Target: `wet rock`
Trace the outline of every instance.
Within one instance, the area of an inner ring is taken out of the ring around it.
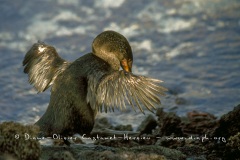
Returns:
[[[132,125],[128,124],[130,125],[118,125],[114,127],[115,130],[122,131],[133,131]]]
[[[170,137],[177,137],[173,135],[175,134],[172,135],[168,137],[166,136],[164,136],[162,137],[156,141],[155,145],[157,145],[167,147],[173,149],[177,149],[175,148],[181,147],[185,145],[185,141],[184,140],[180,140],[168,139]]]
[[[239,159],[240,157],[240,150],[238,149],[239,145],[239,141],[240,123],[239,119],[240,111],[240,105],[239,105],[235,107],[234,110],[226,114],[221,117],[218,123],[218,125],[212,134],[212,137],[217,137],[215,138],[223,139],[227,141],[227,143],[223,141],[219,140],[215,141],[215,143],[210,143],[210,145],[205,147],[208,147],[209,154],[209,158],[211,156],[215,156],[222,157],[226,159]]]
[[[187,118],[182,118],[182,123],[183,121],[182,125],[181,123],[183,132],[186,135],[191,135],[206,134],[208,135],[212,133],[213,131],[217,126],[217,118],[213,115],[209,113],[203,112],[193,111],[187,113]]]
[[[226,159],[240,159],[240,133],[239,131],[236,135],[232,136],[230,136],[226,145],[221,144],[218,146],[214,146],[216,147],[213,149],[215,149],[217,154],[220,155]],[[219,146],[223,148],[222,149],[220,153],[219,150],[216,150],[220,147]]]
[[[72,143],[77,144],[85,144],[85,142],[79,137],[75,136],[74,135],[72,140],[67,140],[70,142],[68,143],[74,144]],[[66,146],[65,142],[61,139],[53,139],[53,145],[58,146]]]
[[[111,151],[105,151],[101,152],[97,151],[84,151],[86,152],[82,152],[78,155],[78,159],[81,160],[97,160],[95,159],[103,160],[107,160],[105,159],[110,160],[114,159],[117,160],[124,160],[120,157],[118,157],[120,156],[115,154]]]
[[[133,147],[128,149],[124,149],[130,151],[137,154],[137,155],[141,153],[147,154],[148,155],[153,154],[160,155],[166,157],[166,159],[184,159],[186,156],[181,152],[174,149],[170,149],[165,147],[152,145],[141,145],[143,146]]]
[[[0,153],[0,160],[17,160],[17,158],[15,158],[12,156],[8,154],[5,154],[1,155]]]
[[[183,136],[183,134],[181,126],[181,121],[180,117],[179,117],[174,113],[168,113],[164,112],[162,108],[159,108],[156,113],[156,114],[158,117],[158,126],[159,128],[154,132],[156,133],[160,136],[169,136],[173,134],[176,136]]]
[[[235,149],[239,151],[240,153],[240,132],[239,132],[235,135],[230,137],[228,141],[227,146],[233,149]]]
[[[219,120],[211,114],[202,112],[194,111],[188,113],[186,117],[179,117],[173,113],[165,113],[162,109],[158,109],[156,114],[158,118],[156,121],[154,116],[151,115],[146,118],[139,127],[138,132],[128,131],[132,127],[129,125],[124,125],[115,127],[110,124],[106,118],[100,120],[98,124],[90,138],[95,138],[94,144],[73,144],[69,147],[63,146],[42,146],[41,160],[61,160],[59,159],[67,160],[84,159],[88,160],[101,159],[114,159],[118,160],[133,159],[194,159],[202,160],[209,159],[240,159],[240,135],[238,118],[239,116],[240,105],[234,108],[234,110],[223,116]],[[34,131],[32,131],[26,126],[22,126],[25,130],[24,132],[21,128],[22,125],[11,122],[12,123],[4,123],[0,125],[0,145],[4,144],[6,139],[2,133],[15,133],[20,130],[18,133],[23,133],[28,132],[31,134],[36,134],[34,127],[31,127]],[[199,137],[206,133],[210,137],[214,137],[218,139],[205,141],[188,139],[192,135]],[[19,159],[12,151],[10,155],[0,155],[0,159],[16,160],[13,158]],[[108,138],[115,135],[116,136],[124,137],[126,138],[114,139]],[[218,138],[223,137],[226,136],[227,143]],[[16,141],[11,145],[19,146]],[[103,138],[107,136],[107,140]],[[2,154],[2,146],[0,149]],[[26,130],[27,127],[30,130]],[[30,143],[34,145],[36,143]]]
[[[140,153],[128,152],[124,152],[120,154],[120,156],[123,160],[127,159],[128,160],[167,160],[167,158],[165,156],[156,154],[154,153]]]
[[[132,130],[132,126],[130,125],[121,125],[115,126],[115,127],[111,125],[107,118],[100,118],[102,119],[97,119],[94,126],[93,130],[91,132],[91,136],[106,136],[104,137],[111,136],[123,136],[124,134],[128,134],[134,136],[140,135],[139,134],[139,132],[133,132]],[[124,130],[125,129],[127,130]]]
[[[24,160],[35,159],[39,159],[41,152],[40,144],[39,144],[38,140],[36,140],[39,129],[37,126],[31,125],[27,125],[25,126],[19,123],[13,122],[3,122],[0,126],[0,155],[3,154],[9,154],[14,160],[14,158]],[[7,158],[10,159],[12,158]]]
[[[55,152],[52,157],[49,158],[49,160],[75,160],[75,158],[73,156],[71,152],[67,151],[63,151],[59,152]]]
[[[50,156],[52,155],[57,156],[58,153],[66,152],[67,153],[71,152],[72,155],[75,155],[75,159],[84,160],[94,160],[98,159],[103,160],[107,159],[112,160],[110,159],[119,160],[131,160],[140,159],[138,160],[145,159],[153,160],[160,159],[158,160],[164,159],[162,160],[169,159],[176,160],[181,159],[185,159],[186,156],[179,151],[159,146],[152,145],[148,146],[144,145],[136,147],[127,148],[123,147],[118,148],[102,146],[103,145],[92,145],[88,144],[90,145],[74,145],[70,147],[66,148],[66,147],[54,147],[43,146],[44,156],[40,157],[43,159],[49,159],[49,154]]]
[[[175,100],[175,103],[178,105],[183,105],[187,104],[187,100],[183,98],[179,97],[178,96]]]
[[[99,129],[104,129],[109,128],[107,129],[113,128],[113,127],[110,122],[109,122],[107,118],[103,117],[104,118],[97,119],[95,120],[94,129],[98,130]]]
[[[204,150],[201,146],[195,145],[186,145],[182,147],[178,147],[177,150],[181,151],[181,152],[187,156],[188,156],[189,159],[200,160],[206,160],[206,155],[204,155]]]
[[[103,117],[104,118],[96,119],[95,124],[93,130],[109,129],[121,131],[131,131],[133,130],[132,125],[128,124],[129,125],[123,125],[121,124],[116,126],[112,126],[112,125],[108,120],[107,118]]]
[[[145,119],[140,125],[137,130],[139,132],[141,133],[139,134],[144,134],[144,133],[148,134],[152,133],[152,130],[156,128],[157,124],[157,122],[153,116],[154,115],[149,114],[151,115],[148,115]]]
[[[130,148],[131,147],[138,146],[140,145],[138,141],[134,140],[98,140],[93,144],[98,145],[100,145],[112,147],[126,147]]]
[[[235,107],[233,111],[231,111],[228,113],[222,116],[219,121],[219,125],[216,129],[213,134],[213,136],[220,137],[218,136],[225,137],[227,139],[231,136],[233,136],[240,132],[240,122],[239,118],[240,114],[240,103],[239,105]]]

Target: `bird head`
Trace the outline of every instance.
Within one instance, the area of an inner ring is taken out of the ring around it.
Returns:
[[[111,65],[114,69],[119,70],[120,65],[125,72],[131,72],[132,68],[132,64],[133,60],[132,51],[128,41],[127,40],[124,36],[114,31],[104,31],[95,38],[92,45],[92,50],[93,54],[99,57],[104,60]]]

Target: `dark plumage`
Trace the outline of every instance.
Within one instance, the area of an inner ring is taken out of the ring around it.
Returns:
[[[150,110],[155,109],[155,105],[160,103],[159,95],[164,95],[166,89],[157,84],[163,81],[142,76],[137,76],[131,73],[131,69],[133,60],[131,48],[126,38],[117,32],[111,31],[105,31],[95,38],[92,45],[92,52],[85,55],[72,62],[68,62],[60,58],[54,47],[48,45],[40,42],[33,45],[26,55],[23,62],[24,67],[24,73],[28,74],[30,83],[40,92],[44,91],[51,85],[51,96],[49,105],[46,112],[36,123],[40,128],[44,136],[51,136],[56,133],[64,135],[70,135],[76,133],[85,134],[89,134],[93,127],[95,117],[98,111],[105,111],[114,110],[115,107],[122,109],[126,107],[125,100],[135,109],[136,105],[143,113],[142,106]],[[120,66],[124,69],[119,71]]]

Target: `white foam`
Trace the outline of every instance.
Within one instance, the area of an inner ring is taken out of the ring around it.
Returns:
[[[166,53],[166,57],[170,59],[182,54],[185,54],[181,51],[187,50],[185,49],[193,46],[193,43],[189,42],[187,43],[183,43],[174,48],[170,51]]]
[[[101,7],[108,8],[117,8],[121,6],[124,2],[126,0],[95,0],[95,2],[94,6],[96,7],[103,8]]]

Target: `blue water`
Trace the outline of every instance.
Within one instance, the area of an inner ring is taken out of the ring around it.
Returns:
[[[103,31],[109,29],[117,31],[124,35],[130,41],[134,54],[133,73],[165,80],[163,85],[170,89],[166,97],[162,97],[162,107],[175,112],[180,115],[184,115],[189,111],[195,110],[211,113],[218,117],[233,109],[233,107],[240,103],[240,2],[236,0],[197,0],[193,1],[163,0],[154,1],[112,0],[94,0],[86,1],[68,0],[45,1],[15,0],[11,1],[2,0],[0,7],[0,91],[0,121],[18,121],[24,123],[34,123],[45,111],[49,101],[50,91],[39,94],[28,84],[27,75],[23,73],[22,61],[25,54],[32,44],[39,40],[43,41],[56,47],[61,57],[71,61],[91,51],[91,44],[94,37]],[[144,117],[140,112],[135,113],[130,109],[125,112],[119,112],[107,114],[99,114],[99,118],[106,115],[113,124],[122,123],[129,123],[136,127]],[[185,100],[180,104],[175,101],[179,98]]]

